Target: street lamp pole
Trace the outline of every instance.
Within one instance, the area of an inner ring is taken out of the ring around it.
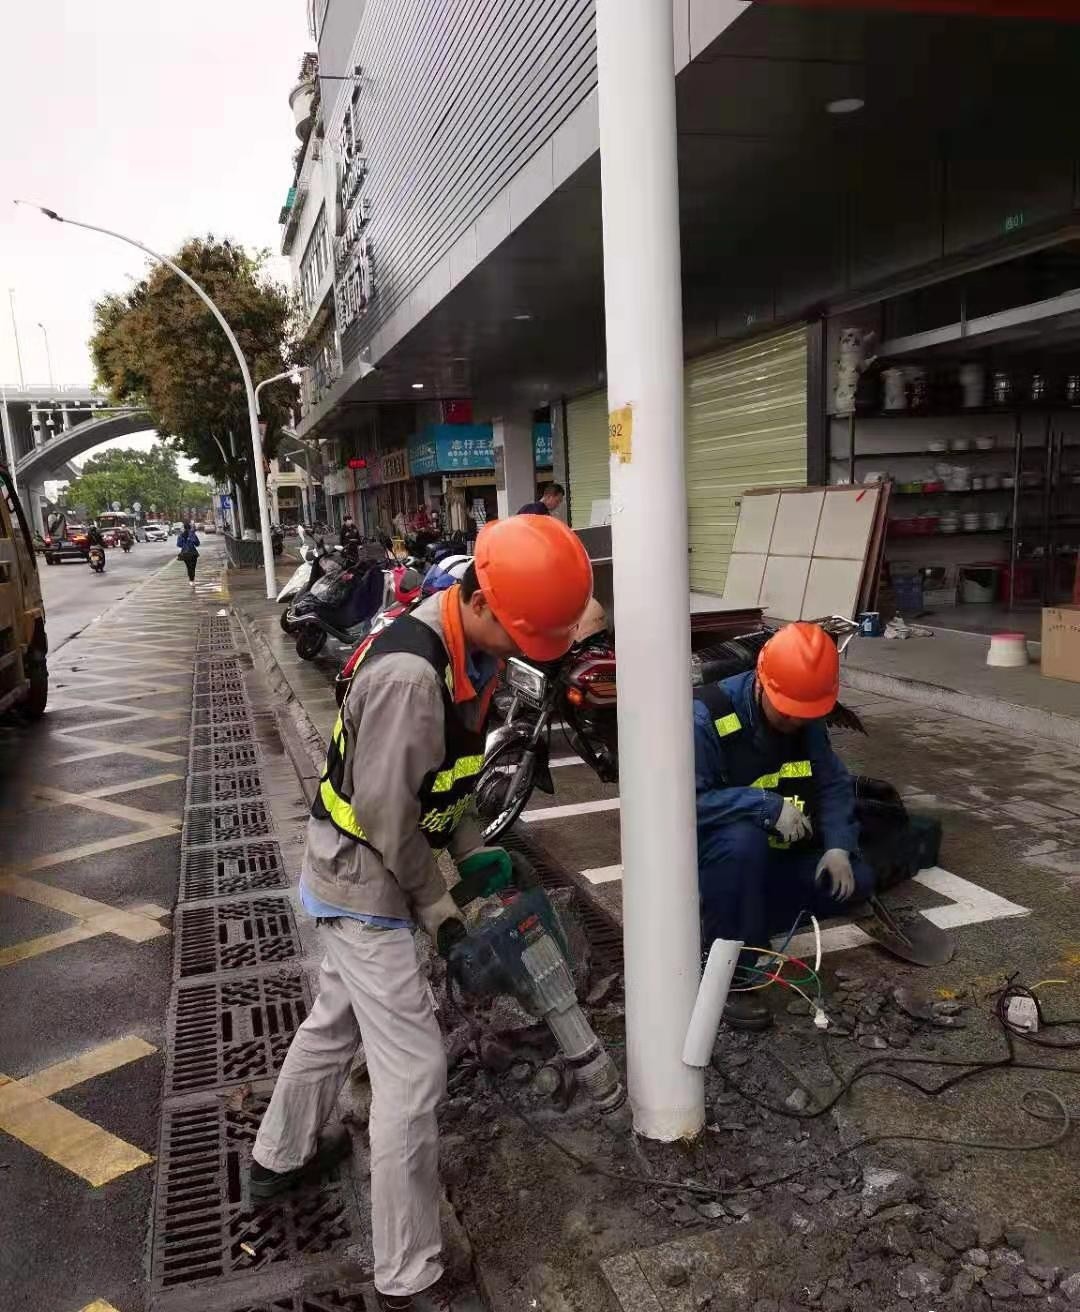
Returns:
[[[267,599],[276,599],[277,591],[265,477],[263,471],[263,453],[255,390],[249,367],[237,339],[220,309],[198,283],[172,261],[133,238],[112,230],[67,218],[46,207],[16,199],[15,204],[23,204],[39,210],[49,219],[112,237],[137,248],[172,271],[197,294],[218,321],[236,357],[241,373],[246,395],[262,541],[262,549]]]
[[[37,326],[41,329],[43,336],[47,361],[48,377],[50,386],[55,386],[54,374],[49,341],[47,330],[43,322],[39,322]]]
[[[9,302],[13,334],[20,387],[25,386],[23,367],[15,307],[15,288],[9,288]]]

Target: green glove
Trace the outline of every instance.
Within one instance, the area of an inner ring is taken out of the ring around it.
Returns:
[[[514,871],[509,853],[501,847],[485,847],[474,852],[460,862],[458,868],[463,883],[478,891],[473,892],[472,896],[489,896],[512,884]]]

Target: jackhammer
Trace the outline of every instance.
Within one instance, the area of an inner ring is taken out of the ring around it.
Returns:
[[[448,991],[456,990],[465,1001],[476,1002],[507,996],[548,1025],[570,1070],[602,1115],[609,1116],[623,1107],[627,1094],[617,1069],[579,1006],[570,966],[567,940],[557,914],[529,864],[516,853],[512,855],[517,891],[504,894],[504,908],[491,918],[469,928],[457,919],[448,920],[439,928],[437,949],[447,962]],[[462,881],[450,891],[455,903],[461,908],[484,894],[480,878]]]

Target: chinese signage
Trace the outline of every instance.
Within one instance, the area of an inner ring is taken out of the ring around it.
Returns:
[[[348,469],[330,470],[325,475],[323,481],[324,492],[328,495],[343,495],[354,490],[354,478],[353,471]]]
[[[429,426],[409,440],[409,467],[413,475],[492,469],[494,464],[493,438],[491,426],[487,424],[441,424]]]
[[[406,448],[401,448],[381,454],[377,463],[377,477],[376,481],[383,484],[406,480],[410,477],[409,454]]]
[[[534,423],[533,428],[534,462],[535,468],[550,468],[553,464],[552,428],[550,423]]]

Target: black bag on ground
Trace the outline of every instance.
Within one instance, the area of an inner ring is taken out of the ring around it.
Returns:
[[[918,871],[938,864],[942,832],[941,822],[932,816],[910,814],[895,788],[888,782],[861,775],[855,777],[856,813],[860,836],[860,851],[878,876],[878,892],[911,878]]]

